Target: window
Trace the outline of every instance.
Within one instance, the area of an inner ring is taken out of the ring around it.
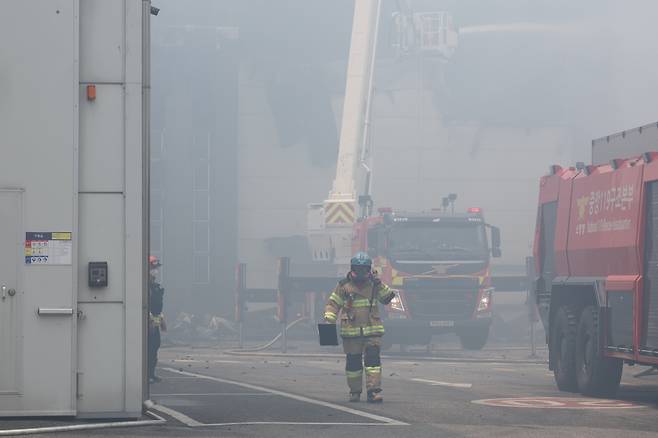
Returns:
[[[193,282],[196,284],[209,284],[209,257],[206,255],[195,255],[193,259]]]
[[[554,260],[554,247],[555,231],[557,216],[557,201],[544,204],[541,208],[541,241],[540,245],[541,251],[541,275],[546,281],[550,281],[555,277]]]
[[[488,257],[488,247],[483,223],[453,222],[446,223],[418,223],[396,224],[389,233],[389,249],[394,259],[418,260],[422,259],[429,260],[479,259]]]
[[[210,248],[210,163],[210,134],[206,136],[194,136],[192,150],[195,160],[192,185],[192,209],[193,269],[193,284],[209,284]]]
[[[208,223],[200,222],[196,222],[193,224],[194,244],[194,253],[209,253],[209,230]]]

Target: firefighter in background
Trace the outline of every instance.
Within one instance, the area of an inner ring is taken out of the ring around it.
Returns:
[[[158,258],[154,256],[149,256],[149,318],[148,341],[148,362],[149,382],[154,383],[162,380],[154,374],[157,363],[157,357],[161,342],[161,331],[166,331],[166,326],[163,314],[163,301],[164,289],[157,280],[158,270],[161,264]]]
[[[381,361],[380,357],[381,337],[384,333],[384,327],[380,317],[378,303],[387,304],[395,297],[395,293],[372,273],[372,259],[365,253],[359,252],[351,260],[351,270],[344,279],[340,281],[330,296],[325,308],[324,319],[330,323],[336,323],[340,311],[340,334],[343,340],[343,346],[346,357],[346,373],[350,394],[349,401],[358,402],[361,397],[363,383],[363,370],[365,365],[367,401],[371,403],[381,403],[383,399],[381,392]]]

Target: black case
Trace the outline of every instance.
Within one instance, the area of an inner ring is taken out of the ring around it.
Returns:
[[[336,324],[323,323],[319,323],[318,328],[320,344],[322,346],[334,346],[338,345],[338,338],[337,333]]]

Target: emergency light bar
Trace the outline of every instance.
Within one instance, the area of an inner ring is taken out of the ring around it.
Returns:
[[[470,213],[481,213],[482,211],[483,210],[479,207],[470,207],[472,208],[468,208],[467,212]]]

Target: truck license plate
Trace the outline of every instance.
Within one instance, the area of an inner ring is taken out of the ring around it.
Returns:
[[[453,327],[454,325],[454,321],[430,321],[430,326],[433,327]]]

